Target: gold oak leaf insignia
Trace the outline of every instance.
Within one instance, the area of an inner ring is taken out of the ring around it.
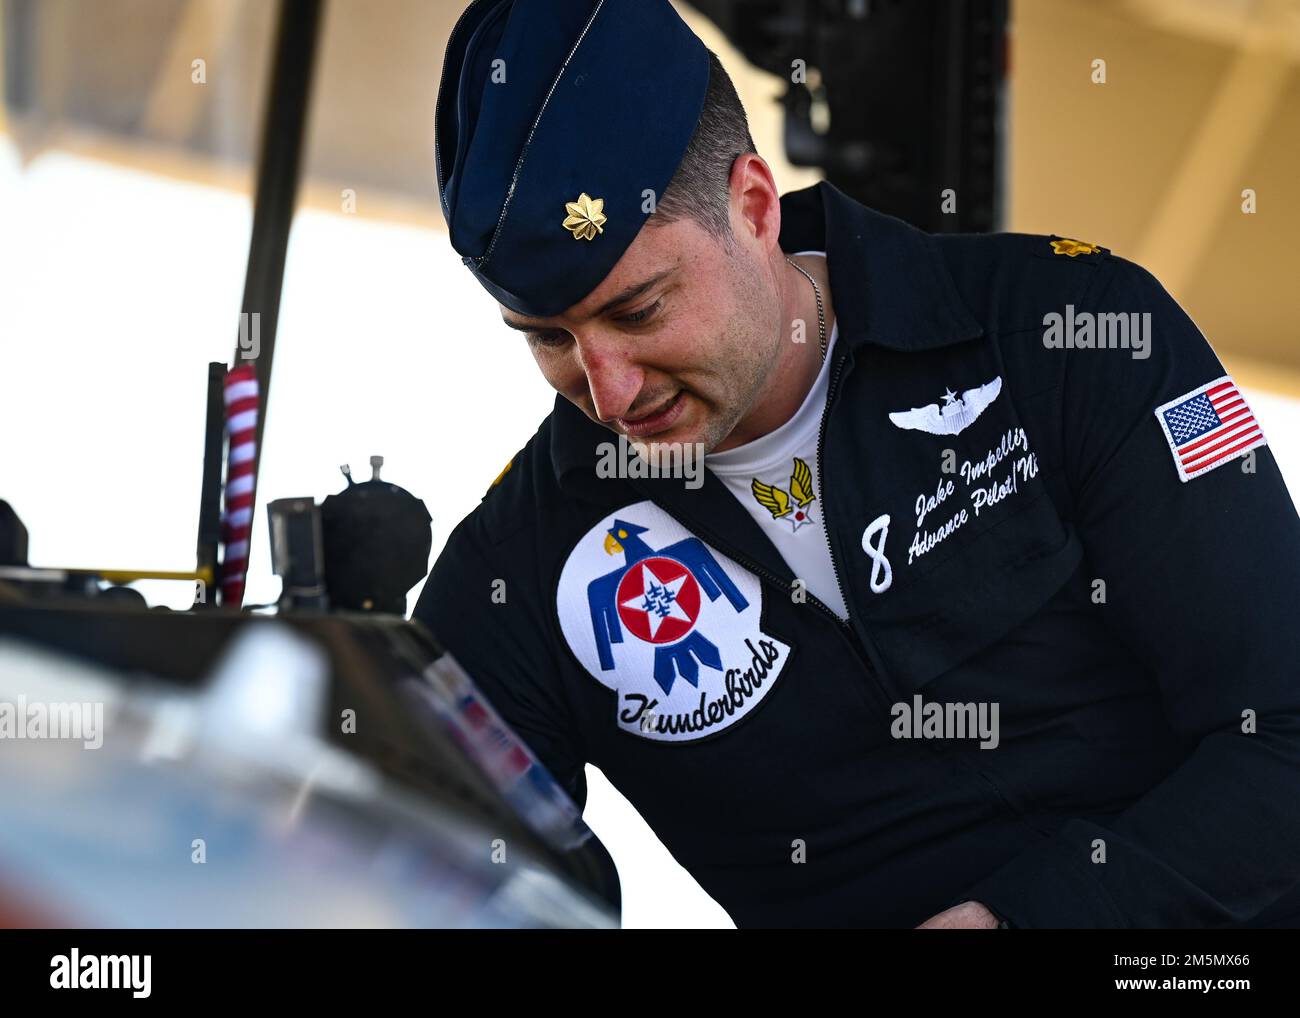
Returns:
[[[576,240],[580,239],[591,240],[599,233],[603,232],[602,227],[608,219],[603,212],[604,198],[593,199],[583,191],[575,202],[566,202],[565,207],[568,214],[563,223],[564,228],[570,231]]]
[[[513,466],[513,459],[511,459],[491,483],[490,487],[494,487],[500,483]]]
[[[1097,245],[1068,238],[1050,241],[1055,254],[1073,257],[1082,254],[1095,254],[1101,249]]]

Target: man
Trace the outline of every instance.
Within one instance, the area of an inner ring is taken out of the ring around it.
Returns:
[[[1223,926],[1291,922],[1300,907],[1300,626],[1300,525],[1250,408],[1191,321],[1148,272],[1091,244],[1057,237],[928,235],[856,203],[827,183],[779,196],[723,69],[663,0],[507,1],[472,4],[449,41],[436,122],[438,178],[452,244],[526,341],[557,396],[553,412],[449,540],[415,609],[581,806],[586,762],[596,763],[739,926]],[[689,470],[694,448],[707,452],[702,473]]]

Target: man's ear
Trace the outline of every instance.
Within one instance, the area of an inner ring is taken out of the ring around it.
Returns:
[[[770,168],[764,159],[755,153],[744,153],[735,160],[731,169],[730,188],[733,209],[738,213],[739,227],[746,232],[740,236],[757,238],[767,247],[774,248],[778,246],[781,222],[780,195]]]

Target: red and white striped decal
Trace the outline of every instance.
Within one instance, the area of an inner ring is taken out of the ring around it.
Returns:
[[[221,572],[221,604],[237,608],[242,604],[248,563],[252,518],[257,423],[259,410],[259,388],[254,365],[244,363],[228,372],[224,385],[224,397],[228,443],[227,470],[223,518],[223,552]]]

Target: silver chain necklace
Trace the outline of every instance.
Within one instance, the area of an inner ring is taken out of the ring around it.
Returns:
[[[787,256],[786,261],[801,274],[805,276],[812,285],[816,296],[819,330],[820,351],[821,361],[824,362],[827,354],[827,342],[824,311],[822,294],[819,285],[810,273]]]

